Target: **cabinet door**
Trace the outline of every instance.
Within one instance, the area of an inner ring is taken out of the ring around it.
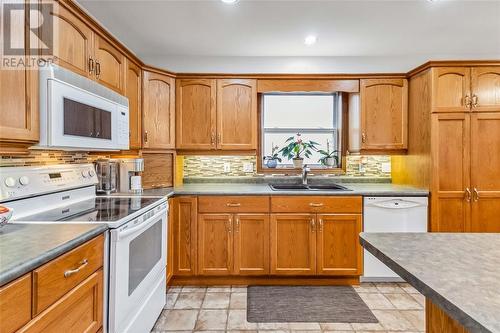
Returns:
[[[176,87],[176,129],[177,149],[211,150],[216,148],[216,80],[204,79],[191,79],[187,80],[177,80]]]
[[[90,276],[80,284],[66,294],[59,300],[40,314],[17,332],[27,333],[44,332],[97,332],[102,328],[103,312],[103,277],[102,268]]]
[[[53,54],[57,59],[58,64],[72,71],[84,76],[90,76],[90,60],[93,55],[93,33],[91,29],[88,25],[58,2],[52,0],[53,10],[53,19],[54,45]],[[42,30],[42,34],[47,35],[52,33],[52,31],[46,30]]]
[[[491,113],[472,114],[471,119],[471,181],[473,193],[471,231],[476,232],[500,232],[500,127],[500,113],[493,112]]]
[[[39,115],[38,92],[38,71],[28,69],[15,70],[11,69],[0,69],[0,140],[4,141],[29,142],[37,142],[39,139]],[[15,15],[11,23],[12,28],[23,32],[25,25],[23,16]],[[24,40],[18,41],[24,45],[30,45],[24,36]]]
[[[361,215],[318,214],[317,251],[317,273],[321,275],[360,275],[362,272],[362,249],[359,240],[359,234],[362,230],[362,220]]]
[[[1,287],[0,288],[0,332],[5,333],[11,333],[16,331],[31,320],[31,309],[32,287],[31,272]]]
[[[455,113],[453,114],[432,114],[432,121],[431,151],[432,158],[432,165],[431,231],[438,232],[467,232],[470,218],[470,115],[463,113]]]
[[[173,271],[174,275],[186,275],[188,276],[195,275],[196,253],[196,243],[197,209],[197,197],[175,197],[172,202],[173,204],[171,208],[172,225],[173,241],[173,256],[172,260],[173,264]]]
[[[280,275],[314,275],[316,271],[316,225],[315,214],[271,214],[271,238],[270,242],[271,254],[271,274]]]
[[[174,115],[175,113],[173,100],[175,95],[174,81],[171,77],[151,72],[144,72],[143,105],[143,129],[144,133],[143,140],[143,148],[168,149],[175,148],[175,124]]]
[[[198,271],[199,275],[228,275],[232,273],[233,249],[232,243],[233,219],[232,214],[198,214]]]
[[[256,80],[226,79],[217,80],[217,148],[224,150],[249,150],[256,149],[257,135],[257,103]]]
[[[234,273],[238,275],[264,275],[269,273],[269,214],[236,214],[234,218]]]
[[[472,68],[471,73],[472,99],[472,111],[478,112],[485,111],[500,111],[500,66],[493,67],[476,67]]]
[[[432,112],[470,112],[470,106],[471,97],[470,90],[470,68],[466,67],[445,67],[441,68],[432,68],[432,85],[433,89],[432,96]]]
[[[124,55],[110,43],[100,36],[95,33],[95,49],[94,51],[96,64],[95,65],[95,77],[98,82],[118,92],[123,94],[124,90],[125,65],[126,59]]]
[[[125,87],[125,94],[129,101],[129,129],[130,137],[129,141],[130,149],[140,149],[142,141],[142,129],[141,125],[142,119],[141,105],[142,85],[142,76],[141,69],[138,65],[131,61],[127,60]]]
[[[369,150],[380,150],[407,149],[407,139],[408,91],[408,84],[406,79],[367,79],[360,81],[360,85],[362,137],[362,149]]]

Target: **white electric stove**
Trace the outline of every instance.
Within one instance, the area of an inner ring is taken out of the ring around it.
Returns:
[[[120,196],[95,196],[95,185],[98,181],[93,164],[59,165],[35,167],[10,167],[0,168],[0,204],[15,210],[10,223],[106,223],[110,229],[106,237],[106,249],[104,274],[109,277],[105,282],[105,312],[104,323],[105,331],[113,333],[132,332],[149,332],[165,305],[166,283],[167,220],[168,206],[166,199],[162,197]]]

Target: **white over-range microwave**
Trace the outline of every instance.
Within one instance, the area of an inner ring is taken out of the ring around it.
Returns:
[[[56,65],[50,65],[40,70],[40,141],[38,145],[31,148],[40,149],[79,150],[91,151],[96,150],[127,150],[129,146],[129,114],[128,99],[112,90],[96,82]]]

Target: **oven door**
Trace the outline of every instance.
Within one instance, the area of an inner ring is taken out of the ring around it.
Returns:
[[[165,281],[166,267],[166,243],[167,209],[164,208],[142,222],[136,219],[117,229],[111,229],[110,261],[109,332],[128,332],[132,328],[147,331],[151,330],[157,317],[161,312],[165,302],[166,286],[164,282],[159,287],[159,281]],[[148,216],[152,211],[144,213],[143,217]]]
[[[115,103],[89,92],[56,80],[49,80],[49,96],[48,100],[49,106],[47,136],[49,146],[60,147],[95,149],[120,149],[119,141],[121,132],[124,131],[128,124],[122,124],[123,118],[128,118],[128,111]]]

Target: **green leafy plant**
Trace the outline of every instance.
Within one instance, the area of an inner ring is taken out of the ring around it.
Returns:
[[[285,142],[286,145],[278,152],[284,157],[290,159],[302,159],[302,154],[307,158],[311,156],[312,152],[317,150],[318,143],[313,141],[306,141],[302,140],[300,133],[297,133],[296,136],[289,137]]]
[[[323,156],[317,161],[324,165],[327,165],[327,159],[332,158],[335,160],[335,164],[338,165],[339,161],[338,154],[338,150],[334,150],[330,151],[330,142],[331,141],[327,140],[327,150],[318,150],[318,152]]]
[[[272,150],[271,155],[269,155],[262,158],[265,160],[276,160],[280,162],[282,162],[282,159],[278,156],[278,152],[279,148],[278,146],[274,146],[274,143],[272,143]]]

